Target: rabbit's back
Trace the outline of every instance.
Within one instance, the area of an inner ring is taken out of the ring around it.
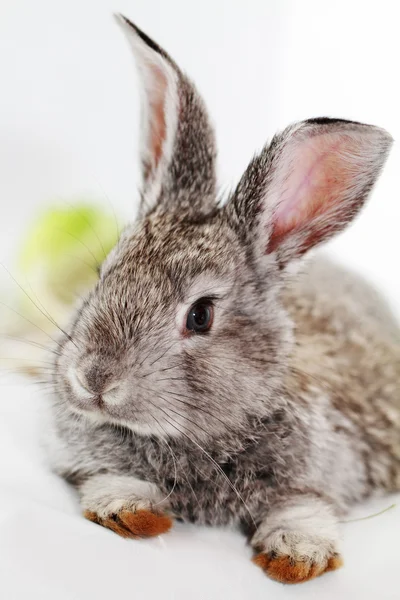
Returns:
[[[353,332],[360,328],[367,336],[369,330],[376,332],[379,337],[386,338],[400,344],[400,323],[393,314],[384,297],[368,282],[359,275],[333,262],[325,256],[318,256],[306,264],[304,271],[287,289],[287,306],[295,320],[299,330],[306,332],[317,327],[317,331],[324,331],[324,324],[339,333],[343,329],[348,332],[348,327]],[[310,316],[311,320],[300,318],[300,316]]]
[[[371,286],[358,276],[324,259],[318,258],[310,262],[303,274],[287,287],[285,301],[286,306],[294,322],[295,340],[288,385],[294,395],[298,396],[311,407],[328,400],[329,419],[335,421],[334,429],[346,428],[348,423],[348,436],[357,432],[358,453],[363,456],[371,473],[371,487],[400,489],[400,330],[398,322],[383,299]]]

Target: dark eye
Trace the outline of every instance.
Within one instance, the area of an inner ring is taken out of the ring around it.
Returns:
[[[199,333],[203,333],[207,331],[211,328],[213,320],[214,312],[214,308],[212,302],[207,300],[200,300],[190,308],[187,317],[186,327],[188,331]]]

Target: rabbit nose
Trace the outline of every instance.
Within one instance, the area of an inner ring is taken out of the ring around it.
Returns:
[[[94,394],[99,395],[105,390],[107,382],[109,378],[105,372],[105,371],[99,364],[93,363],[82,373],[78,373],[78,378],[83,387],[89,391]]]
[[[110,380],[110,376],[105,371],[100,364],[93,363],[86,368],[77,368],[70,370],[70,381],[73,388],[78,397],[82,400],[99,403],[100,405],[103,401],[110,404],[118,404],[120,399],[118,393],[119,384]]]

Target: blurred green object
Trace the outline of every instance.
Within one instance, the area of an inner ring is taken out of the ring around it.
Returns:
[[[40,375],[45,381],[49,374],[47,347],[51,347],[74,313],[73,304],[93,286],[98,278],[98,268],[117,241],[119,235],[117,217],[100,206],[95,206],[86,201],[70,202],[60,200],[41,212],[24,235],[22,244],[17,257],[17,269],[9,272],[8,285],[2,289],[2,299],[7,295],[9,301],[0,303],[0,354],[8,358],[4,359],[7,369],[15,367],[16,373],[34,376]],[[47,362],[44,367],[41,361],[45,358]]]
[[[94,206],[84,201],[64,206],[56,204],[42,211],[27,233],[19,255],[18,266],[20,273],[40,298],[44,296],[58,303],[69,305],[80,295],[92,286],[96,280],[98,268],[118,239],[118,226],[115,215],[107,212],[101,207]]]

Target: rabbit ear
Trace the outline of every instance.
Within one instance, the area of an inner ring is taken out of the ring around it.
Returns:
[[[274,254],[279,264],[283,266],[292,259],[299,257],[309,249],[340,231],[353,219],[365,202],[386,160],[392,141],[390,135],[385,131],[376,127],[343,120],[322,118],[305,121],[290,127],[273,138],[272,143],[253,159],[243,176],[227,208],[231,219],[255,244],[258,254]]]
[[[215,161],[216,157],[214,135],[208,119],[207,112],[200,97],[193,86],[167,53],[131,22],[120,14],[115,16],[122,27],[134,52],[142,85],[142,121],[141,154],[143,178],[142,203],[141,210],[142,216],[151,211],[157,206],[168,208],[178,205],[180,211],[195,212],[208,212],[214,208],[216,180],[215,173]]]

